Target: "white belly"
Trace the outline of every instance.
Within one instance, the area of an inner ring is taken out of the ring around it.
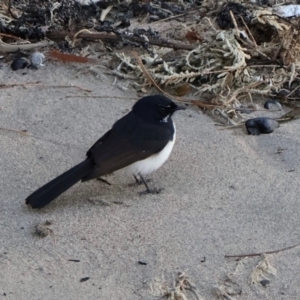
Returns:
[[[134,175],[140,175],[138,174],[145,175],[150,174],[159,168],[165,163],[169,156],[171,152],[175,142],[176,137],[176,133],[175,126],[174,127],[174,133],[173,140],[168,142],[168,143],[163,150],[162,150],[158,153],[147,158],[143,160],[138,161],[132,164],[125,168],[126,171]]]

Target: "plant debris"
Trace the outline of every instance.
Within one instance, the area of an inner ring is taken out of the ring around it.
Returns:
[[[67,62],[94,63],[98,61],[97,53],[88,50],[90,43],[100,41],[106,56],[112,58],[106,65],[120,77],[123,73],[123,79],[136,78],[135,86],[145,93],[152,86],[180,101],[189,102],[211,112],[215,116],[219,115],[225,120],[225,124],[236,125],[249,118],[241,108],[255,105],[255,101],[265,101],[270,97],[275,98],[282,105],[289,106],[295,111],[298,107],[297,98],[299,98],[300,68],[300,15],[294,10],[293,18],[288,18],[296,2],[291,1],[289,11],[285,14],[287,7],[280,5],[273,6],[273,1],[263,0],[246,3],[204,0],[176,1],[93,1],[77,0],[47,1],[11,0],[0,5],[0,53],[34,50],[46,46],[51,48],[45,56]],[[131,53],[126,50],[127,45],[136,49]],[[288,91],[284,96],[279,93],[284,89]]]
[[[213,286],[213,291],[217,299],[223,300],[224,299],[228,300],[232,300],[241,298],[242,292],[242,290],[240,286],[229,277],[227,277],[224,281],[220,283]]]
[[[54,234],[52,229],[49,228],[50,225],[52,225],[52,221],[46,220],[46,221],[40,224],[37,224],[34,228],[34,234],[42,238],[49,236],[47,235],[52,235]]]
[[[84,277],[80,279],[80,282],[84,282],[90,279],[90,277]]]
[[[216,21],[220,28],[225,29],[234,27],[234,24],[231,15],[231,13],[233,13],[235,18],[238,20],[239,25],[243,24],[242,20],[248,23],[250,22],[252,17],[245,7],[242,5],[238,3],[232,2],[227,3],[229,4],[225,4],[218,14],[217,17]]]
[[[95,62],[95,60],[90,59],[86,57],[84,57],[77,55],[65,53],[62,53],[56,50],[53,50],[48,53],[48,56],[54,59],[56,59],[66,63],[69,62],[84,63],[91,62]]]
[[[178,300],[190,300],[195,299],[199,300],[203,299],[198,295],[196,288],[190,281],[187,275],[183,272],[178,273],[176,278],[177,279],[173,278],[173,283],[171,288],[168,283],[163,279],[161,280],[157,279],[153,281],[150,285],[150,293],[155,296],[160,296],[167,299]]]
[[[263,280],[269,280],[269,276],[271,275],[275,276],[277,275],[277,271],[276,270],[271,264],[269,260],[266,255],[263,255],[262,259],[255,268],[251,274],[250,277],[251,284],[255,284],[259,283]]]
[[[275,250],[269,251],[267,251],[255,253],[240,254],[234,255],[225,255],[225,258],[241,258],[250,257],[259,256],[267,254],[273,254],[288,250],[295,248],[300,246],[300,244],[298,244],[290,246]],[[283,150],[287,150],[285,149],[281,149],[281,148],[277,150],[277,153],[281,153]]]
[[[68,261],[75,262],[80,262],[80,260],[78,259],[68,259]]]

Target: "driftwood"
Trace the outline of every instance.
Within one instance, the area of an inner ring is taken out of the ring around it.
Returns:
[[[141,44],[145,43],[149,43],[150,45],[154,45],[162,47],[177,49],[189,50],[193,50],[195,47],[195,45],[184,44],[165,41],[150,39],[145,40],[144,38],[132,36],[118,35],[103,33],[93,33],[84,31],[86,32],[81,32],[77,34],[72,33],[68,32],[51,32],[46,36],[51,40],[63,40],[68,35],[72,40],[75,36],[77,38],[81,38],[93,40],[100,40],[108,42],[128,41],[130,42],[141,43]]]
[[[8,44],[1,41],[0,42],[0,53],[7,53],[16,52],[20,50],[26,51],[27,50],[31,50],[47,46],[51,43],[50,42],[45,40],[40,42],[35,43],[19,44]]]

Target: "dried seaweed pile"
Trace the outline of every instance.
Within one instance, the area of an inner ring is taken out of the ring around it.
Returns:
[[[182,13],[197,1],[160,1],[134,1],[118,0],[108,1],[100,0],[100,2],[79,0],[62,0],[58,1],[54,0],[6,0],[0,4],[0,32],[15,35],[21,38],[38,39],[46,37],[48,33],[61,30],[75,31],[85,28],[97,31],[113,32],[118,33],[120,29],[128,27],[132,19],[139,16],[149,14],[151,20],[158,20]]]
[[[24,50],[34,49],[35,45],[41,46],[45,46],[46,41],[56,41],[55,48],[67,53],[82,53],[81,49],[85,48],[87,45],[86,41],[101,40],[110,44],[110,47],[119,49],[129,44],[133,47],[142,47],[147,48],[151,38],[151,43],[157,43],[169,47],[173,45],[166,40],[162,40],[158,32],[150,29],[140,29],[130,26],[132,22],[136,23],[143,22],[151,22],[179,15],[193,8],[197,7],[199,1],[191,0],[159,1],[161,0],[150,1],[112,0],[114,1],[94,0],[62,0],[58,1],[52,0],[6,0],[0,3],[0,52],[12,52],[18,50],[18,45],[22,45],[19,49]],[[43,43],[33,43],[42,39],[44,39]],[[33,44],[25,48],[23,45],[31,43]],[[188,49],[193,49],[188,45]]]
[[[159,48],[153,49],[153,53],[145,53],[140,56],[147,71],[156,83],[167,90],[169,86],[177,85],[184,82],[192,87],[193,98],[204,99],[220,108],[233,119],[240,117],[239,110],[234,109],[241,107],[244,102],[248,103],[258,96],[275,96],[287,104],[294,105],[296,96],[299,84],[300,58],[300,51],[299,19],[286,19],[275,15],[270,8],[257,7],[247,11],[249,18],[240,18],[240,14],[235,14],[228,10],[227,20],[231,20],[226,28],[220,29],[218,18],[206,16],[198,24],[186,23],[185,28],[204,38],[192,51],[183,51],[174,59],[170,61],[165,59],[167,49]],[[119,68],[125,72],[134,73],[140,77],[143,72],[142,68],[136,63],[134,58],[124,54],[117,54],[121,62]],[[285,93],[285,98],[281,98],[282,88],[288,89]],[[144,77],[146,85],[149,80]]]
[[[178,93],[177,99],[187,101],[192,98],[200,107],[216,108],[231,119],[237,119],[241,117],[239,109],[243,103],[248,103],[260,96],[277,96],[280,101],[293,106],[298,97],[300,51],[299,17],[288,18],[277,15],[275,6],[267,0],[241,4],[240,1],[225,3],[210,0],[198,1],[158,1],[101,1],[82,6],[83,0],[63,0],[59,1],[33,0],[5,0],[0,5],[0,32],[2,39],[0,46],[11,36],[21,38],[31,42],[46,38],[64,41],[79,38],[79,40],[102,40],[119,49],[127,45],[139,48],[138,58],[129,52],[115,52],[119,63],[116,71],[132,75],[136,75],[144,86],[155,85],[167,93],[174,94],[176,87],[185,85],[186,91]],[[165,31],[160,31],[161,25],[169,23],[172,18],[176,22],[176,28],[170,26]],[[129,27],[133,20],[136,24],[147,23],[148,29]],[[73,51],[79,44],[68,43],[68,50]],[[66,48],[57,47],[62,51]],[[288,90],[282,92],[283,87]]]

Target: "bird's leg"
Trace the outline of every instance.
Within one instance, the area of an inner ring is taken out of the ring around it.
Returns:
[[[133,175],[134,179],[135,179],[135,183],[130,183],[129,186],[133,186],[137,184],[138,185],[144,184],[143,183],[143,182],[140,178],[139,180],[140,174],[139,177],[135,175]],[[144,181],[148,182],[151,182],[151,179],[147,179]]]
[[[155,188],[150,189],[146,181],[140,173],[139,175],[140,179],[145,186],[146,187],[146,191],[140,193],[141,195],[145,194],[149,194],[149,193],[153,194],[157,194],[161,192],[161,189],[157,189]]]
[[[143,183],[142,180],[141,180],[135,175],[133,175],[136,182],[136,184],[140,185],[141,184]]]
[[[144,183],[135,175],[133,175],[135,180],[135,182],[133,183],[128,184],[129,188],[130,187],[134,186],[139,185]]]

